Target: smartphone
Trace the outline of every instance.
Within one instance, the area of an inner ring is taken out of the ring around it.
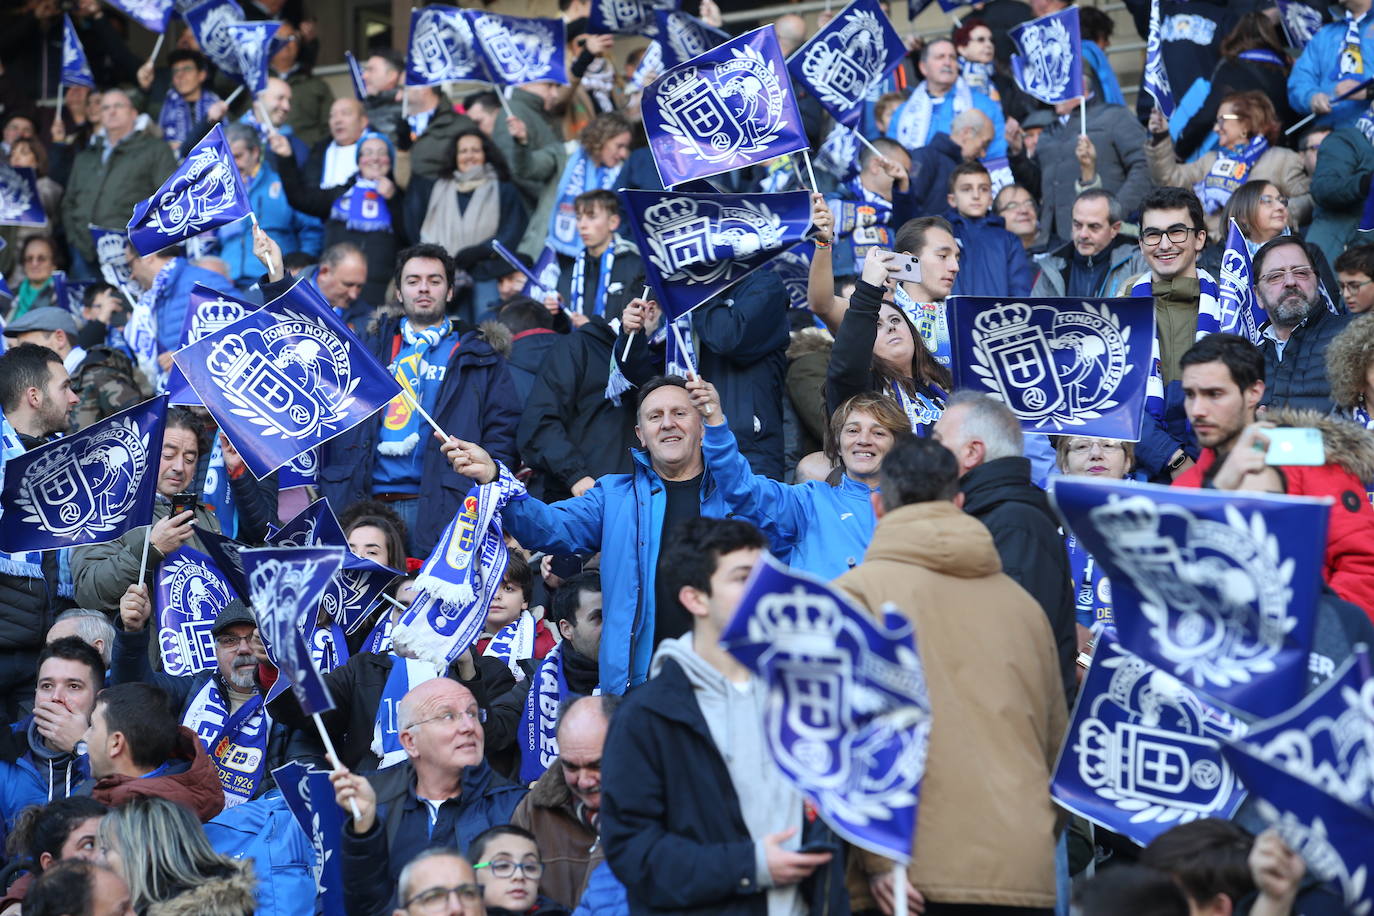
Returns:
[[[1266,429],[1263,434],[1270,440],[1264,463],[1269,465],[1320,466],[1327,464],[1323,439],[1320,430],[1313,428],[1293,427]]]
[[[198,493],[188,491],[172,495],[170,499],[171,507],[170,516],[173,517],[189,510],[194,510],[198,502]]]
[[[797,851],[806,854],[829,853],[835,852],[835,848],[831,844],[820,841],[812,841],[801,846]]]
[[[570,555],[553,555],[550,562],[550,573],[560,579],[566,580],[580,573],[583,568],[583,561],[580,555],[574,554]]]
[[[919,259],[913,255],[901,253],[894,253],[893,263],[900,266],[894,275],[897,279],[915,282],[922,282],[922,274]]]

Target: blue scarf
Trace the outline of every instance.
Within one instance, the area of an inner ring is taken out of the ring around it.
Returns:
[[[174,89],[169,89],[157,120],[165,142],[179,145],[184,142],[195,124],[207,119],[209,108],[220,101],[219,96],[203,87],[199,99],[193,104],[188,102]]]
[[[615,260],[615,237],[597,259],[599,265],[597,285],[591,312],[587,311],[584,304],[586,264],[592,256],[584,250],[575,260],[571,284],[571,302],[569,306],[570,311],[577,314],[587,314],[604,315],[605,301]]]
[[[1071,568],[1071,575],[1076,597],[1076,617],[1079,624],[1091,628],[1098,623],[1113,623],[1110,595],[1110,581],[1097,569],[1094,559],[1077,541],[1076,536],[1068,535],[1065,544]]]
[[[987,95],[995,101],[1000,101],[1000,97],[993,82],[995,68],[992,63],[984,63],[972,61],[960,55],[958,59],[959,71],[961,76],[969,86],[982,92]]]
[[[548,244],[558,252],[569,257],[576,257],[584,247],[576,229],[575,198],[586,191],[597,189],[612,190],[622,167],[609,168],[595,165],[585,151],[580,148],[568,160],[559,181],[557,199],[550,218]]]
[[[945,302],[916,303],[899,282],[894,289],[894,302],[907,316],[914,326],[921,339],[940,365],[949,368],[952,361],[950,337]]]
[[[1274,51],[1266,49],[1257,48],[1244,51],[1237,55],[1239,59],[1267,64],[1286,69],[1287,63],[1281,55]]]
[[[1262,135],[1256,135],[1247,142],[1228,149],[1218,149],[1217,156],[1208,172],[1193,188],[1201,201],[1206,212],[1210,214],[1221,210],[1230,199],[1236,189],[1247,180],[1255,165],[1269,147],[1269,141]]]
[[[326,627],[318,627],[307,633],[310,654],[321,673],[331,671],[343,665],[350,656],[343,631],[337,623],[332,622]]]
[[[558,709],[565,700],[577,698],[568,687],[563,668],[562,647],[562,643],[553,649],[538,668],[527,694],[518,735],[521,752],[520,782],[528,784],[538,779],[559,756],[556,730]]]
[[[1213,277],[1201,268],[1197,271],[1200,292],[1195,340],[1199,340],[1208,335],[1221,330],[1221,309],[1219,287]],[[1165,399],[1163,381],[1160,367],[1161,355],[1157,336],[1152,345],[1151,376],[1147,381],[1145,405],[1147,412],[1158,419],[1163,419]],[[1136,282],[1131,291],[1131,297],[1153,298],[1151,272],[1146,272]]]
[[[1359,24],[1357,19],[1350,10],[1345,11],[1346,31],[1339,59],[1336,80],[1338,82],[1349,77],[1364,76],[1365,68],[1362,55],[1362,44]]]
[[[521,612],[515,621],[503,627],[492,637],[483,653],[484,656],[497,658],[505,664],[517,682],[524,681],[525,674],[518,662],[533,659],[537,625],[532,613],[526,610]]]
[[[450,322],[444,321],[437,325],[421,329],[414,328],[408,317],[401,320],[400,329],[403,345],[389,369],[398,383],[428,410],[433,410],[433,396],[427,404],[423,373],[426,358],[448,334],[452,326]],[[412,455],[421,439],[424,422],[405,395],[397,395],[387,406],[376,450],[383,456],[396,457]]]
[[[932,131],[932,120],[936,102],[928,93],[926,81],[922,81],[914,90],[909,98],[892,114],[888,134],[909,151],[926,146]],[[960,77],[951,91],[953,95],[953,117],[973,106],[972,89],[966,80]],[[939,101],[943,104],[948,95]]]
[[[382,769],[405,760],[407,755],[399,740],[398,707],[405,694],[418,685],[442,675],[442,671],[435,665],[394,655],[393,663],[384,686],[374,725],[373,739],[369,749],[380,759],[376,769]]]
[[[377,191],[377,181],[357,177],[332,204],[330,215],[331,220],[344,222],[349,230],[364,232],[392,232],[392,222],[387,199]]]
[[[902,386],[894,382],[891,387],[895,398],[910,422],[913,433],[919,437],[927,436],[942,414],[948,395],[939,386],[932,383],[926,386],[927,390],[923,392],[918,385],[914,395],[909,395]]]
[[[393,624],[392,613],[388,610],[384,610],[375,626],[365,639],[359,653],[368,653],[383,654],[389,652],[392,646],[392,640],[391,636]]]
[[[268,742],[272,724],[261,695],[256,694],[231,715],[215,680],[212,676],[190,703],[181,723],[196,732],[215,764],[224,792],[226,808],[241,804],[253,798],[266,767]]]

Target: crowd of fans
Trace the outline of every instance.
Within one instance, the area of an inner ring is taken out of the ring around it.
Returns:
[[[169,409],[152,525],[90,547],[0,557],[0,836],[5,845],[0,915],[314,913],[318,848],[295,826],[270,771],[295,759],[329,771],[344,824],[338,845],[347,914],[893,913],[893,863],[843,842],[778,772],[761,724],[768,690],[718,643],[764,550],[837,585],[872,612],[891,602],[915,622],[934,714],[907,898],[913,913],[1050,913],[1342,912],[1338,900],[1261,821],[1205,819],[1173,828],[1145,849],[1055,807],[1048,783],[1098,625],[1113,621],[1109,583],[1062,526],[1044,491],[1056,474],[1332,497],[1313,689],[1374,633],[1374,418],[1374,250],[1358,229],[1374,175],[1374,109],[1359,86],[1374,55],[1372,0],[1351,0],[1303,47],[1290,47],[1272,2],[1163,2],[1163,52],[1180,105],[1171,122],[1143,99],[1129,108],[1109,56],[1115,22],[1093,6],[1080,7],[1087,99],[1046,107],[1019,89],[1009,67],[1008,27],[1067,7],[1062,0],[975,3],[948,36],[908,37],[910,54],[866,102],[857,151],[828,156],[844,133],[806,92],[797,92],[819,185],[811,189],[798,155],[716,177],[720,191],[813,190],[814,246],[804,287],[766,266],[678,322],[694,368],[687,378],[666,372],[666,329],[615,189],[662,188],[639,114],[644,40],[589,33],[589,0],[561,0],[570,81],[462,91],[404,85],[405,56],[385,47],[358,54],[367,97],[339,96],[317,74],[316,6],[254,0],[245,15],[281,20],[266,90],[240,95],[175,19],[162,54],[145,62],[128,50],[129,20],[92,0],[34,0],[0,17],[2,161],[36,170],[45,226],[0,226],[5,345],[0,380],[7,458],[141,402],[166,383],[195,284],[257,303],[309,282],[447,434],[443,439],[406,397],[321,447],[313,480],[256,479],[204,410]],[[215,609],[213,669],[179,677],[164,672],[154,585],[167,555],[220,534],[254,546],[320,496],[329,500],[354,551],[404,573],[325,678],[336,706],[322,717],[336,760],[290,690],[264,702],[277,676],[242,599]],[[1027,434],[1001,402],[953,386],[947,296],[1152,297],[1162,389],[1138,442]],[[529,490],[502,512],[511,557],[478,644],[444,670],[392,651],[389,628],[414,597],[408,583],[472,488],[514,474]],[[99,249],[92,228],[120,228],[212,126],[221,123],[257,216],[151,255]],[[1265,325],[1256,341],[1217,331],[1218,285],[1231,222],[1244,233]],[[1323,467],[1269,467],[1259,447],[1273,425],[1320,428],[1328,461]],[[61,116],[33,101],[57,96],[64,13],[72,18],[98,86],[65,88]],[[151,315],[159,356],[140,359],[125,335],[134,312]],[[830,18],[773,21],[787,54]],[[496,241],[541,275],[538,288],[493,249]],[[1127,0],[1143,38],[1150,4]],[[713,0],[691,11],[721,27]]]

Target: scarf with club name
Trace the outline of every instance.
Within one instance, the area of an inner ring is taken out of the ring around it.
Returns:
[[[272,724],[261,695],[256,693],[231,714],[216,677],[211,677],[191,701],[181,723],[198,735],[214,763],[224,791],[226,808],[241,804],[253,798],[267,764],[267,747]]]
[[[382,697],[378,707],[370,749],[379,759],[378,769],[389,767],[406,759],[407,755],[399,740],[398,707],[403,696],[412,689],[443,674],[443,670],[436,664],[422,660],[393,656],[394,660],[383,689]]]

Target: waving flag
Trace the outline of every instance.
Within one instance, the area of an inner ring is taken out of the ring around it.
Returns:
[[[151,523],[167,402],[165,397],[156,397],[115,414],[75,433],[6,460],[0,503],[5,523],[0,529],[0,551],[11,553],[56,549],[115,540],[130,529]]]
[[[153,195],[135,206],[127,228],[130,242],[140,255],[147,255],[205,232],[247,217],[253,208],[220,124],[216,124],[212,130],[191,149],[173,173]]]
[[[721,635],[721,645],[767,684],[769,693],[763,725],[771,755],[786,778],[816,806],[828,823],[844,840],[903,863],[909,861],[931,726],[931,710],[911,622],[894,609],[886,608],[878,621],[820,579],[792,570],[766,554],[752,572],[734,617]]]
[[[805,43],[788,59],[787,66],[795,82],[805,87],[838,122],[850,128],[856,128],[862,118],[865,102],[874,88],[902,63],[908,52],[899,34],[876,0],[854,0],[848,6]]]
[[[182,17],[192,32],[202,52],[219,68],[229,74],[236,76],[240,74],[240,66],[238,50],[232,35],[225,27],[245,21],[242,10],[234,0],[208,0],[182,12]]]
[[[627,218],[643,257],[647,283],[658,293],[658,302],[670,319],[676,318],[730,286],[805,238],[810,229],[810,193],[802,190],[777,194],[692,194],[669,192],[620,190]]]
[[[271,771],[272,776],[297,824],[309,839],[313,850],[312,869],[323,914],[348,912],[343,892],[341,840],[343,828],[344,811],[336,804],[329,772],[311,769],[299,761],[291,761]]]
[[[731,38],[729,34],[706,23],[702,20],[677,10],[655,9],[654,14],[659,38],[657,42],[659,59],[654,67],[655,75],[666,67],[675,67],[705,53]],[[650,53],[646,51],[646,59]]]
[[[182,328],[180,347],[183,348],[213,334],[259,308],[256,304],[196,283],[192,289]],[[180,368],[174,364],[167,381],[167,391],[172,405],[203,406],[199,397],[190,386]]]
[[[645,89],[641,105],[650,147],[665,188],[759,163],[808,147],[795,96],[772,25],[748,32],[669,70]]]
[[[1114,618],[1124,647],[1199,692],[1246,713],[1267,717],[1290,708],[1303,694],[1321,584],[1329,507],[1321,500],[1263,494],[1242,494],[1063,476],[1055,481],[1051,496],[1073,534],[1111,581]]]
[[[791,308],[808,308],[808,289],[811,260],[814,254],[814,243],[807,242],[798,245],[783,253],[769,263],[768,268],[779,275],[788,293]]]
[[[452,6],[433,5],[418,9],[413,9],[411,15],[405,84],[409,86],[429,86],[449,81],[486,79],[475,45],[475,40],[465,11]]]
[[[175,362],[256,477],[260,479],[303,453],[358,425],[401,393],[396,380],[352,334],[310,281],[298,281],[282,296],[224,328],[173,353]]]
[[[1145,69],[1142,78],[1142,87],[1155,101],[1156,105],[1167,119],[1173,116],[1175,104],[1165,63],[1162,53],[1162,34],[1160,12],[1160,0],[1151,0],[1146,53]]]
[[[1051,782],[1051,795],[1060,806],[1143,846],[1174,825],[1208,817],[1230,819],[1245,797],[1245,790],[1222,756],[1220,741],[1242,733],[1245,725],[1208,701],[1176,679],[1122,648],[1109,628],[1100,633],[1090,668],[1082,684]]]
[[[361,68],[354,54],[347,49],[344,53],[355,95],[359,101],[365,101],[368,95]]]
[[[95,89],[95,82],[86,55],[69,16],[64,13],[63,18],[64,28],[60,82],[62,86],[78,86]]]
[[[174,9],[173,0],[105,0],[112,6],[151,31],[164,34]]]
[[[663,45],[661,41],[654,40],[647,45],[637,64],[626,87],[626,93],[631,94],[642,91],[646,84],[656,78],[664,66]]]
[[[607,34],[640,35],[652,38],[659,36],[659,29],[655,14],[657,10],[672,11],[679,9],[680,0],[596,0],[591,5],[587,30],[589,34]]]
[[[239,73],[246,88],[255,96],[267,89],[274,38],[280,26],[275,21],[257,21],[244,23],[228,24],[223,27],[232,39],[238,59]]]
[[[1133,441],[1138,439],[1154,341],[1154,311],[1151,299],[1026,298],[1008,301],[996,297],[951,297],[947,304],[956,386],[985,391],[1008,405],[1026,431],[1108,437]]]
[[[125,230],[104,228],[91,225],[89,229],[102,276],[104,281],[135,296],[133,291],[131,269],[127,252],[127,239]]]
[[[1247,242],[1233,217],[1229,222],[1226,247],[1222,256],[1219,285],[1220,331],[1237,334],[1248,338],[1258,346],[1262,340],[1260,329],[1268,320],[1266,311],[1259,303],[1255,291],[1251,259]]]
[[[1011,59],[1013,75],[1022,90],[1041,101],[1052,105],[1084,96],[1083,61],[1078,11],[1077,7],[1070,7],[1059,12],[1032,20],[1011,28],[1008,33],[1017,48]]]
[[[292,689],[306,714],[320,713],[333,708],[333,701],[299,629],[299,621],[308,615],[313,616],[330,580],[342,565],[344,550],[340,548],[268,548],[245,549],[240,553],[248,581],[253,612],[258,622],[259,633],[272,660],[281,673],[281,680]]]
[[[278,486],[279,490],[302,486],[317,486],[318,480],[319,452],[317,448],[302,453],[292,460],[278,469]]]
[[[47,218],[37,186],[37,175],[34,169],[25,167],[14,167],[0,161],[0,225],[42,227],[47,226]]]
[[[856,132],[841,125],[833,126],[818,150],[814,165],[816,169],[828,172],[843,184],[858,173],[859,143]]]
[[[526,18],[472,10],[468,13],[477,48],[492,82],[509,86],[543,80],[566,84],[568,79],[565,61],[566,29],[564,22],[556,18]]]
[[[1298,50],[1302,50],[1323,24],[1323,18],[1319,11],[1298,0],[1276,0],[1276,6],[1279,13],[1279,19],[1289,46]]]
[[[164,558],[158,569],[156,588],[159,627],[158,637],[165,674],[182,676],[215,669],[217,661],[212,631],[219,612],[237,595],[229,581],[208,556],[188,546],[182,546]]]

